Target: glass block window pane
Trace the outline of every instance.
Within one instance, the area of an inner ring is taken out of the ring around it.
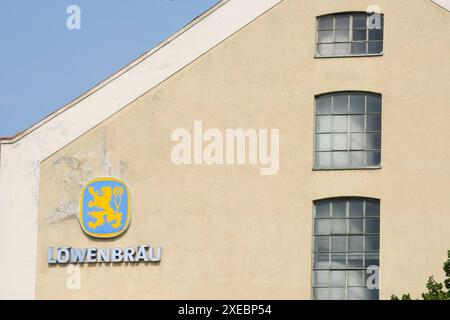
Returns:
[[[379,254],[377,253],[366,253],[365,256],[365,267],[375,266],[379,266]]]
[[[365,148],[365,134],[363,133],[355,133],[350,135],[351,147],[350,149],[353,150],[364,150]]]
[[[316,110],[317,114],[331,114],[332,112],[332,97],[330,96],[320,96],[322,97],[318,97],[316,101]]]
[[[349,55],[351,51],[351,44],[349,43],[336,43],[334,46],[335,50],[334,51],[335,55],[338,56]]]
[[[348,237],[348,243],[349,241],[348,250],[350,252],[362,252],[363,250],[363,244],[364,244],[363,240],[363,236],[353,236],[353,235]]]
[[[349,167],[349,153],[347,152],[332,152],[332,167],[339,168],[344,168]]]
[[[352,217],[363,217],[364,215],[364,206],[366,202],[367,204],[367,200],[357,199],[350,199],[349,202],[349,216]]]
[[[349,254],[348,257],[348,267],[351,269],[359,269],[363,268],[363,255],[361,254]]]
[[[365,41],[367,38],[367,30],[365,29],[354,29],[353,32],[353,41]],[[365,44],[364,42],[363,44]]]
[[[342,219],[333,219],[332,222],[332,234],[346,234],[347,226],[346,220]]]
[[[378,217],[380,214],[380,210],[379,201],[375,200],[366,200],[365,203],[365,216],[370,217]]]
[[[370,41],[368,44],[368,53],[371,54],[375,54],[379,53],[383,51],[383,42],[381,41],[375,41],[377,42]]]
[[[336,30],[335,33],[335,41],[338,42],[349,42],[350,38],[350,30],[346,29],[348,30]]]
[[[334,116],[332,117],[333,121],[333,132],[347,132],[348,130],[348,116]]]
[[[347,215],[347,201],[345,200],[335,200],[331,202],[332,208],[332,218],[345,218]]]
[[[328,270],[322,271],[324,270],[319,270],[314,272],[314,284],[317,286],[329,286],[330,284],[330,273]]]
[[[351,115],[350,118],[350,131],[353,132],[364,132],[365,126],[365,119],[364,115]]]
[[[353,28],[356,29],[366,29],[367,27],[367,15],[365,14],[354,14],[353,17]]]
[[[331,151],[331,139],[332,135],[330,134],[320,134],[316,135],[316,150],[319,151]]]
[[[368,151],[366,155],[367,161],[367,166],[377,166],[380,164],[381,160],[381,154],[379,151],[375,152],[370,152]]]
[[[315,217],[318,218],[330,218],[330,209],[331,205],[330,201],[324,200],[326,201],[320,201],[316,202],[315,207]]]
[[[350,25],[350,15],[346,14],[335,15],[335,25],[336,29],[349,29]]]
[[[318,167],[322,167],[326,168],[331,167],[331,152],[316,152],[315,159],[315,166]]]
[[[365,112],[365,102],[366,96],[367,95],[363,94],[353,93],[355,94],[350,95],[350,113],[353,114],[364,114]]]
[[[315,255],[315,259],[314,264],[316,267],[317,268],[322,268],[329,269],[330,267],[330,256],[328,253],[324,254],[318,253]]]
[[[329,252],[330,250],[330,238],[329,236],[325,236],[323,237],[318,237],[316,240],[316,251],[319,252]]]
[[[315,299],[320,300],[329,300],[330,298],[330,289],[328,288],[315,288],[314,291],[314,295]]]
[[[349,233],[352,234],[362,234],[364,229],[363,230],[364,226],[363,224],[364,220],[362,219],[350,219],[349,222]]]
[[[326,43],[333,42],[333,38],[334,34],[333,31],[318,31],[318,42],[321,43]]]
[[[317,51],[319,55],[324,56],[332,56],[334,51],[334,45],[332,44],[318,44]]]
[[[367,117],[367,131],[376,132],[382,131],[381,130],[381,115],[379,114],[369,114],[365,117]]]
[[[360,270],[351,270],[346,272],[348,272],[348,286],[364,286],[364,271]]]
[[[329,235],[331,230],[331,220],[327,219],[319,219],[321,220],[317,220],[315,226],[315,231],[316,235]]]
[[[370,235],[372,236],[365,236],[365,250],[368,251],[378,251],[379,249],[379,236],[374,236]]]
[[[366,300],[367,298],[364,287],[349,287],[347,291],[348,299],[351,300]]]
[[[383,30],[381,29],[369,29],[369,40],[383,40]]]
[[[380,95],[368,94],[367,97],[367,113],[381,113],[381,97]],[[330,103],[331,105],[331,101],[330,99]]]
[[[333,113],[336,114],[348,114],[348,104],[349,98],[348,94],[344,93],[337,93],[333,95],[332,94],[333,100]]]
[[[331,254],[331,268],[334,269],[345,269],[346,267],[346,254]]]
[[[379,167],[381,163],[381,131],[382,127],[381,106],[381,95],[372,93],[348,91],[350,92],[340,92],[322,95],[316,97],[315,155],[315,169],[339,169],[354,168]]]
[[[350,151],[350,166],[353,167],[363,167],[365,162],[365,154],[366,153],[357,151],[359,152],[352,151],[351,153]]]
[[[381,149],[381,133],[367,133],[367,149],[375,149],[377,150]]]
[[[333,20],[334,20],[333,16],[327,16],[318,19],[318,29],[321,30],[328,30],[333,29]]]
[[[335,236],[331,237],[331,251],[334,252],[345,252],[346,250],[346,237],[344,236]]]
[[[351,45],[351,54],[354,55],[361,55],[366,53],[367,49],[367,44],[364,42],[353,42]]]
[[[379,278],[374,278],[379,267],[380,229],[380,201],[375,199],[351,197],[353,198],[332,198],[314,202],[314,259],[312,284],[315,299],[333,299],[337,300],[352,299],[379,299],[379,288],[372,289],[379,283]]]
[[[346,134],[335,134],[333,137],[333,150],[347,150],[348,148],[347,143],[348,135]],[[331,138],[331,135],[330,136]]]
[[[331,271],[331,285],[336,286],[345,286],[346,282],[346,272],[344,271]]]
[[[380,231],[380,222],[378,218],[366,218],[365,221],[365,232],[368,233],[379,233]]]
[[[384,18],[381,14],[381,24],[369,23],[369,18],[371,14],[365,13],[354,13],[350,14],[346,13],[344,14],[336,14],[319,17],[317,25],[317,55],[325,57],[337,56],[379,55],[383,52],[384,29]]]
[[[345,288],[340,288],[341,287],[337,288],[331,288],[331,300],[345,300]]]
[[[317,116],[316,121],[316,132],[319,133],[326,133],[331,132],[331,130],[332,116]]]

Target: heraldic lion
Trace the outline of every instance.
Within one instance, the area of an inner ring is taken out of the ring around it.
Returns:
[[[102,187],[100,192],[96,192],[93,187],[89,187],[89,191],[92,195],[94,199],[88,203],[90,208],[96,207],[102,210],[100,211],[91,211],[87,213],[91,216],[97,220],[95,222],[91,221],[87,224],[93,229],[97,229],[96,228],[105,224],[105,222],[111,223],[111,226],[116,229],[120,227],[122,223],[122,212],[119,212],[120,204],[121,200],[120,197],[123,193],[123,189],[119,187],[114,188],[114,193],[116,206],[116,210],[112,207],[111,202],[113,194],[113,190],[110,186]],[[118,206],[115,199],[119,198],[119,204]]]

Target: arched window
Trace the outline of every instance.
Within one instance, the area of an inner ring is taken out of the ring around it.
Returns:
[[[384,21],[384,15],[376,13],[341,13],[322,16],[317,18],[317,45],[316,50],[318,57],[361,56],[370,55],[379,55],[383,53]]]
[[[333,198],[314,201],[314,254],[312,285],[314,299],[322,300],[333,299],[339,300],[350,299],[367,299],[372,300],[379,299],[379,280],[378,276],[380,239],[380,201],[375,199],[355,197],[347,198]]]
[[[360,168],[378,168],[381,163],[381,116],[382,102],[381,95],[369,92],[348,91],[327,94],[316,96],[315,117],[315,169],[337,169]]]

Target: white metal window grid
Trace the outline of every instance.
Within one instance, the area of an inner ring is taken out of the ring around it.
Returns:
[[[369,40],[370,30],[367,25],[367,18],[371,15],[366,12],[346,12],[344,13],[340,13],[324,15],[317,17],[316,22],[316,43],[315,47],[316,57],[337,57],[360,56],[378,56],[384,54],[384,15],[380,13],[381,21],[381,40]],[[348,41],[340,41],[336,40],[336,30],[348,30],[343,28],[336,28],[336,16],[345,16],[349,16],[349,35]],[[366,15],[366,28],[353,28],[353,20],[354,16],[359,15]],[[332,31],[333,42],[319,42],[319,31]],[[347,54],[336,54],[336,46],[333,44],[339,44],[342,43],[348,43],[350,46],[350,52]],[[328,44],[333,45],[333,54],[329,55],[321,55],[319,52],[319,44]],[[331,29],[319,29],[319,21],[324,18],[333,18],[333,25]],[[366,29],[366,36],[365,40],[353,40],[353,30],[363,30]],[[352,44],[356,44],[361,43],[365,43],[365,53],[352,53]],[[369,53],[369,43],[381,43],[381,51],[376,53]]]
[[[375,199],[358,197],[349,197],[347,198],[335,198],[318,200],[314,202],[314,237],[313,246],[314,250],[313,259],[312,286],[314,299],[318,299],[315,295],[316,289],[324,289],[328,290],[328,295],[331,300],[333,297],[333,289],[344,289],[345,296],[344,299],[348,299],[348,288],[361,288],[366,289],[365,283],[370,274],[367,274],[367,268],[375,264],[372,263],[368,264],[366,260],[366,255],[370,255],[375,258],[370,259],[378,262],[374,265],[379,266],[379,242],[380,233],[369,233],[368,236],[378,236],[378,250],[366,250],[365,238],[366,234],[366,218],[376,218],[380,221],[379,204],[379,200]],[[333,236],[344,236],[348,237],[349,235],[356,236],[363,236],[363,250],[358,252],[349,252],[349,242],[346,238],[346,251],[332,251],[332,245],[331,241]],[[315,228],[317,219],[341,220],[346,219],[346,234],[332,234],[332,222],[330,226],[330,234],[326,235],[316,235]],[[359,217],[350,217],[350,201],[355,200],[363,201],[363,215]],[[333,203],[346,201],[345,217],[333,218]],[[316,205],[323,201],[329,202],[329,217],[316,217]],[[350,228],[349,223],[353,219],[363,219],[363,233],[349,233]],[[316,239],[319,237],[325,237],[329,237],[329,251],[317,251]],[[345,268],[332,267],[332,254],[345,255]],[[315,277],[316,271],[328,271],[328,284],[324,285],[317,284]],[[350,284],[349,273],[353,271],[362,273],[363,284],[358,285]],[[362,267],[349,267],[349,256],[358,255],[362,256]],[[366,212],[367,201],[376,202],[378,209],[378,214],[372,215],[367,215]],[[316,258],[317,254],[324,255],[328,252],[328,267],[318,267]],[[339,284],[333,283],[332,272],[345,272],[343,284]],[[379,289],[372,289],[372,299],[379,299]]]
[[[381,139],[382,125],[382,120],[381,122],[379,131],[367,130],[367,115],[379,115],[381,120],[382,110],[382,96],[376,93],[361,91],[342,91],[319,95],[315,97],[315,117],[314,152],[314,170],[343,169],[377,169],[381,167],[381,147],[382,143]],[[351,164],[352,159],[349,156],[349,165],[344,167],[335,167],[333,164],[333,152],[364,152],[364,166],[355,166]],[[336,95],[344,95],[347,94],[348,105],[347,106],[348,113],[334,113],[334,100]],[[364,95],[364,113],[350,112],[351,96],[353,95]],[[328,116],[332,117],[331,124],[331,128],[329,132],[318,132],[317,121],[319,116]],[[318,113],[317,108],[317,99],[331,97],[331,113]],[[329,134],[331,135],[330,150],[317,150],[317,136]],[[340,117],[347,116],[347,132],[334,132],[334,117],[339,116]],[[347,134],[347,149],[333,149],[335,134],[343,134]],[[364,116],[364,129],[361,131],[352,131],[350,117],[353,116]],[[368,97],[373,96],[379,98],[381,107],[380,112],[368,112]],[[352,148],[351,143],[351,134],[364,134],[364,148]],[[367,137],[368,134],[380,134],[380,148],[368,148]],[[330,167],[319,166],[317,157],[319,153],[331,153],[330,158]],[[379,152],[380,163],[375,165],[368,165],[367,156],[367,152]]]

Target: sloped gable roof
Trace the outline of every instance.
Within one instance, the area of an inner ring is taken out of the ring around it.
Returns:
[[[450,12],[450,0],[430,0],[433,2],[443,8]]]

